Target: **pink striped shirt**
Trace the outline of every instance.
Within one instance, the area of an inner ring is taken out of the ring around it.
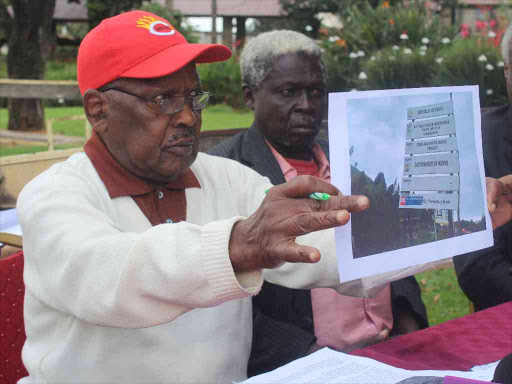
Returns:
[[[391,330],[393,323],[391,304],[391,291],[389,283],[376,297],[369,299],[344,296],[329,288],[320,288],[312,289],[311,293],[315,335],[317,339],[317,344],[339,350],[351,345],[375,336],[385,329]],[[319,170],[311,174],[330,183],[330,165],[325,155],[319,145],[315,143],[312,149]],[[298,175],[297,170],[267,142],[282,171],[287,182]]]

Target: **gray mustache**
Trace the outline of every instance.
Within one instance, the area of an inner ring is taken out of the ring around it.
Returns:
[[[188,127],[187,126],[186,131],[169,136],[167,141],[169,145],[170,144],[177,140],[182,138],[195,137],[195,136],[193,128]]]

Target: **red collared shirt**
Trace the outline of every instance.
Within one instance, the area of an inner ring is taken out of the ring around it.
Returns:
[[[131,196],[153,226],[164,223],[176,223],[186,220],[186,201],[185,188],[201,188],[196,176],[190,169],[175,180],[166,184],[153,182],[142,179],[129,172],[118,163],[111,154],[98,133],[94,132],[83,148],[99,175],[112,199],[123,196]]]

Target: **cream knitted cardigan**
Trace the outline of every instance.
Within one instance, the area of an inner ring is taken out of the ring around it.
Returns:
[[[130,197],[111,198],[86,154],[78,153],[35,178],[23,190],[18,200],[18,213],[24,237],[25,267],[25,319],[27,338],[23,351],[23,361],[30,375],[20,383],[174,383],[178,382],[201,383],[233,382],[245,379],[252,335],[252,313],[250,296],[258,293],[263,279],[261,271],[235,274],[229,261],[228,246],[232,225],[256,210],[270,185],[268,179],[233,161],[200,153],[192,168],[202,188],[186,189],[187,222],[152,226]],[[338,283],[332,231],[323,231],[301,237],[298,242],[312,244],[322,251],[322,261],[315,265],[288,264],[275,270],[265,271],[265,279],[291,287],[331,286]]]

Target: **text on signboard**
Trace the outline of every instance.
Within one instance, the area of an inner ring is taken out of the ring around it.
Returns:
[[[448,166],[449,164],[448,160],[437,160],[433,161],[418,161],[414,163],[414,166],[417,167],[429,167],[444,166]]]

